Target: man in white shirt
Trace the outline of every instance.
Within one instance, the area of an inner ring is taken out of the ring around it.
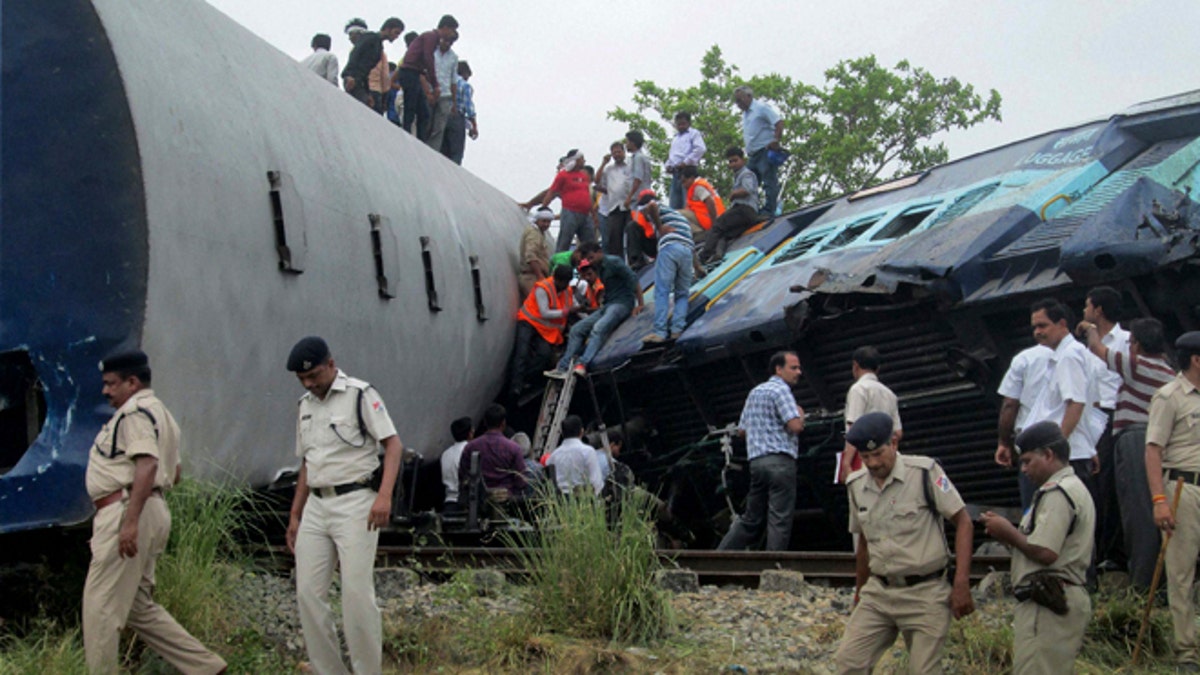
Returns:
[[[1044,299],[1031,306],[1031,324],[1035,340],[1053,350],[1047,362],[1049,377],[1030,410],[1025,427],[1041,421],[1051,421],[1059,425],[1070,446],[1070,462],[1077,475],[1095,496],[1095,476],[1099,468],[1095,445],[1103,428],[1102,421],[1097,430],[1093,411],[1100,412],[1093,405],[1099,401],[1099,391],[1093,365],[1094,356],[1071,335],[1070,317],[1066,308],[1055,299]]]
[[[552,453],[547,461],[547,466],[555,466],[555,479],[558,489],[564,494],[570,494],[577,488],[590,487],[595,495],[599,495],[603,487],[603,477],[593,448],[582,441],[583,429],[582,419],[576,415],[571,415],[564,420],[561,427],[563,440],[560,446]]]
[[[1009,468],[1013,467],[1014,439],[1026,426],[1030,410],[1044,387],[1049,374],[1047,363],[1052,353],[1049,348],[1039,344],[1022,351],[1014,356],[998,390],[998,394],[1003,397],[998,426],[998,441],[995,459],[997,464]],[[1018,481],[1022,508],[1027,509],[1030,505],[1036,488],[1024,473],[1018,472]]]
[[[631,184],[630,166],[626,161],[626,151],[624,145],[620,140],[610,145],[610,153],[605,155],[595,177],[595,186],[600,195],[598,211],[603,223],[601,237],[605,253],[624,258],[624,244],[625,230],[630,222],[630,212],[626,203]]]
[[[315,34],[311,41],[312,53],[301,61],[302,65],[328,81],[336,87],[338,83],[339,70],[337,57],[329,51],[331,47],[331,36],[324,34]]]
[[[1096,555],[1104,569],[1124,569],[1127,558],[1123,543],[1122,521],[1117,496],[1113,432],[1113,415],[1117,404],[1118,392],[1124,382],[1119,373],[1111,369],[1097,356],[1098,369],[1099,405],[1104,417],[1104,428],[1096,447],[1100,468],[1097,478],[1097,492],[1095,496],[1096,518]],[[1130,333],[1116,322],[1122,315],[1121,293],[1111,287],[1102,286],[1091,289],[1087,294],[1083,310],[1083,320],[1075,332],[1083,344],[1087,342],[1086,331],[1081,328],[1084,324],[1093,325],[1103,347],[1116,353],[1128,354]]]
[[[440,459],[440,466],[445,495],[444,502],[444,511],[459,511],[459,485],[458,478],[460,461],[463,449],[469,441],[474,438],[474,429],[471,417],[463,417],[453,421],[450,428],[455,443],[444,450]]]
[[[436,90],[438,98],[430,102],[432,111],[427,144],[437,152],[441,151],[447,124],[451,116],[458,114],[456,103],[457,93],[457,82],[458,56],[451,48],[459,36],[456,30],[451,36],[441,38],[438,48],[434,52],[434,62],[438,86]]]
[[[844,417],[847,432],[857,419],[870,412],[882,412],[888,415],[893,421],[892,445],[898,445],[903,433],[896,395],[885,385],[879,381],[877,374],[881,364],[881,356],[878,350],[872,346],[864,346],[856,349],[852,355],[852,375],[856,379],[847,394]],[[861,469],[862,464],[853,445],[846,443],[843,450],[838,475],[839,482],[844,482],[853,470]]]
[[[684,209],[685,193],[682,178],[677,174],[683,166],[697,166],[707,149],[701,133],[692,127],[691,113],[680,111],[674,116],[674,124],[678,134],[672,139],[665,169],[672,177],[669,194],[669,207],[677,210]]]

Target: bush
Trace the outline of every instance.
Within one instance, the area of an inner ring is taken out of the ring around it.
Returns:
[[[44,673],[58,675],[85,675],[87,671],[79,628],[66,628],[50,619],[43,619],[24,639],[11,636],[0,638],[0,675],[24,675],[30,673]]]
[[[655,585],[654,573],[662,567],[654,548],[655,534],[651,519],[651,500],[647,494],[626,493],[609,523],[607,504],[591,495],[545,495],[540,503],[538,523],[540,547],[529,534],[517,537],[511,542],[523,545],[522,564],[530,573],[530,605],[535,623],[546,630],[581,638],[596,638],[643,644],[664,637],[675,623],[669,597]]]

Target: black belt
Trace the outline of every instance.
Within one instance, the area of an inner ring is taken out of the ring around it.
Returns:
[[[918,575],[896,576],[873,575],[884,587],[909,587],[944,577],[946,571],[944,567],[943,569],[924,575]]]
[[[1167,472],[1169,480],[1174,481],[1180,478],[1183,478],[1184,482],[1193,485],[1200,485],[1200,472],[1193,472],[1176,469],[1168,469]]]
[[[369,488],[371,486],[365,482],[360,481],[328,487],[309,487],[310,493],[319,498],[324,498],[338,496]]]

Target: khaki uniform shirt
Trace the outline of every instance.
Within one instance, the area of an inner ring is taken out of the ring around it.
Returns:
[[[99,432],[90,451],[86,477],[86,485],[89,496],[94,501],[120,490],[127,489],[133,484],[135,469],[134,457],[145,455],[158,459],[158,470],[154,485],[166,490],[173,485],[176,468],[179,464],[180,430],[174,418],[150,388],[135,393],[118,409]],[[116,436],[114,450],[114,432]]]
[[[358,481],[369,477],[379,464],[377,443],[396,435],[395,428],[377,391],[364,381],[349,377],[339,370],[323,401],[307,391],[300,399],[296,441],[296,454],[305,460],[308,487],[330,487]],[[366,436],[359,427],[359,391],[364,391],[361,409]]]
[[[1173,381],[1160,388],[1154,395],[1151,401],[1146,439],[1147,444],[1156,444],[1163,448],[1163,468],[1193,471],[1200,470],[1200,391],[1188,381],[1183,374],[1179,374]]]
[[[882,412],[890,416],[893,421],[893,431],[903,430],[898,409],[897,397],[887,386],[882,384],[874,373],[864,373],[851,387],[847,395],[844,417],[847,428],[863,415],[872,412]]]
[[[549,270],[550,255],[552,248],[546,235],[535,225],[531,225],[523,234],[520,244],[521,274],[532,274],[531,261],[541,260],[545,269]]]
[[[950,561],[946,540],[939,518],[953,518],[964,506],[961,497],[940,466],[930,458],[897,453],[896,462],[890,475],[881,488],[865,468],[856,471],[848,478],[849,531],[854,534],[864,534],[868,544],[870,572],[882,576],[919,575],[933,573],[945,567]],[[937,513],[930,511],[922,482],[926,476],[928,470],[929,488]]]
[[[1029,543],[1054,551],[1059,556],[1052,565],[1044,566],[1026,557],[1021,551],[1014,549],[1011,566],[1014,584],[1020,584],[1030,573],[1044,569],[1058,570],[1065,579],[1082,586],[1086,580],[1086,572],[1091,559],[1094,540],[1095,513],[1094,504],[1087,489],[1069,464],[1051,476],[1035,493],[1032,507],[1025,514],[1020,524],[1020,531],[1027,535]]]

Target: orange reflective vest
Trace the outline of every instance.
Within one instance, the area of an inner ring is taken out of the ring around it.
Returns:
[[[604,290],[604,286],[598,277],[593,284],[589,284],[586,293],[586,300],[588,304],[588,309],[593,310],[599,309],[600,305],[599,298],[599,293]]]
[[[712,220],[705,202],[694,197],[694,192],[697,186],[703,186],[713,198],[717,217],[721,216],[726,210],[722,200],[713,187],[706,179],[696,177],[688,189],[686,197],[686,208],[692,211],[696,218],[700,227],[707,231],[711,229]]]
[[[571,296],[573,290],[569,287],[561,292],[556,291],[553,277],[549,277],[537,282],[527,297],[522,307],[518,310],[516,318],[525,321],[534,327],[542,338],[552,345],[558,345],[563,343],[563,332],[567,323],[567,313],[572,305]],[[563,316],[556,318],[545,318],[541,316],[538,305],[536,295],[539,288],[544,290],[548,298],[549,309],[556,310],[563,310]]]
[[[631,213],[633,220],[641,226],[646,239],[654,239],[656,236],[656,228],[652,221],[645,216],[640,210],[635,210]]]

